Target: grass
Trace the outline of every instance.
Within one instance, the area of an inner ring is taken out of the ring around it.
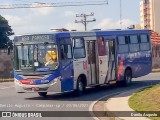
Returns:
[[[156,68],[158,69],[152,69],[152,72],[160,72],[160,68]]]
[[[160,111],[160,85],[158,85],[148,88],[145,89],[137,93],[134,93],[130,98],[128,102],[129,102],[129,106],[134,110],[138,112],[139,111],[158,111],[156,112]],[[160,117],[150,117],[151,120],[160,120]]]
[[[7,82],[14,81],[14,79],[12,78],[4,79],[6,78],[0,78],[0,82]]]

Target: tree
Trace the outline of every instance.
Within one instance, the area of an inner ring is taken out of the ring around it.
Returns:
[[[14,33],[11,28],[11,26],[9,26],[8,22],[5,18],[0,15],[0,49],[4,48],[8,48],[8,45],[10,44],[7,44],[11,42],[9,38],[9,36],[14,35]]]

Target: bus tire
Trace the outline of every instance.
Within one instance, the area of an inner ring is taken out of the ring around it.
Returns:
[[[120,81],[117,81],[117,85],[121,87],[122,86],[129,86],[132,82],[132,71],[130,69],[126,69],[124,75],[124,80]]]
[[[46,97],[47,96],[47,92],[38,92],[39,96]]]
[[[83,81],[82,83],[82,78],[80,76],[77,81],[77,87],[75,92],[76,94],[76,96],[81,96],[85,90],[85,86]]]
[[[126,69],[125,71],[124,78],[124,86],[129,86],[131,84],[132,80],[132,71],[130,69]]]

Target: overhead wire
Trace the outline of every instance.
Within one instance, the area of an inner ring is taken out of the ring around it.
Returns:
[[[13,0],[15,1],[24,2],[31,3],[31,1],[21,0]]]
[[[54,3],[50,3],[36,2],[28,4],[27,3],[23,4],[2,4],[0,5],[0,9],[11,9],[26,8],[35,8],[50,7],[65,7],[72,6],[70,7],[79,6],[85,6],[100,5],[104,5],[108,4],[108,0],[104,0],[106,1],[93,1],[77,2],[66,2]],[[28,2],[30,1],[19,0],[18,1]]]

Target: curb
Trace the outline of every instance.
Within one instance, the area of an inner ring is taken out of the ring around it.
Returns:
[[[107,108],[107,105],[105,105],[105,110],[107,114],[108,116],[109,114],[108,118],[109,117],[111,116],[109,115],[114,116],[116,117],[110,117],[113,118],[115,120],[125,120],[121,118],[116,116],[116,114],[112,113],[113,112],[107,113],[107,111],[111,111]],[[149,88],[153,86],[154,85],[150,85],[148,86],[147,86],[139,88],[134,89],[135,91],[133,92],[137,92],[136,93],[141,91],[147,88]],[[128,93],[134,90],[128,90],[130,91],[123,92],[119,94],[118,95],[122,94],[123,93]],[[110,98],[105,101],[107,102]],[[136,111],[135,111],[131,108],[135,113]],[[133,93],[129,96],[131,97],[131,96]],[[129,108],[131,107],[129,106],[128,104]],[[148,119],[147,116],[146,119]],[[137,90],[136,91],[136,89],[137,89]],[[105,104],[106,104],[106,103],[105,102]],[[138,113],[139,112],[137,112],[137,113]],[[117,95],[116,95],[116,96],[117,96]]]
[[[152,69],[152,71],[153,73],[160,72],[160,69]]]
[[[101,100],[107,97],[115,96],[116,95],[120,94],[120,92],[118,92],[108,95],[106,95],[100,98],[93,102],[92,103],[89,108],[89,110],[91,114],[91,116],[94,118],[92,119],[98,120],[100,119],[96,116],[95,115],[93,109],[95,104]]]
[[[95,120],[100,120],[94,113],[93,109],[95,104],[101,100],[104,99],[105,99],[106,103],[109,99],[122,93],[127,93],[127,92],[135,90],[135,89],[132,89],[128,91],[123,91],[114,93],[109,95],[106,95],[100,98],[93,102],[92,103],[89,108],[89,110],[91,114],[91,115],[94,119]],[[135,88],[139,90],[136,90],[136,92],[138,92],[150,87],[154,86],[152,85],[147,86],[138,88]],[[114,114],[115,117],[112,117],[108,116],[108,118],[111,118],[113,120],[122,120],[122,118],[118,117],[115,115]],[[107,115],[108,115],[112,113],[107,113],[107,111],[109,111],[107,107],[106,108],[106,104],[104,108],[104,109]],[[110,98],[106,99],[105,98],[109,97]],[[111,115],[113,116],[113,114]]]
[[[0,81],[0,83],[9,82],[14,82],[14,80],[2,80],[4,81]]]

